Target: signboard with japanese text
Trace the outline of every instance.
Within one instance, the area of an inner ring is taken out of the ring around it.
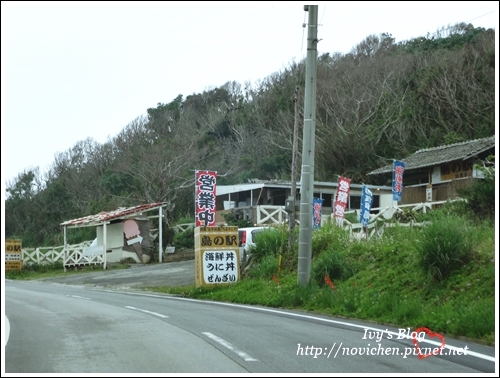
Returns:
[[[201,171],[197,170],[195,173],[195,226],[215,226],[216,222],[216,181],[217,171]]]
[[[450,180],[472,176],[473,169],[473,165],[471,162],[459,161],[448,163],[440,165],[441,181]]]
[[[362,222],[363,227],[367,227],[368,225],[371,207],[372,207],[373,199],[373,195],[372,190],[368,189],[366,185],[363,185],[362,191],[361,204],[360,218],[359,220],[361,224]]]
[[[211,247],[220,248],[238,248],[238,228],[235,226],[222,226],[220,227],[200,227],[200,247],[203,248]]]
[[[324,199],[317,198],[313,198],[313,215],[312,213],[313,219],[313,229],[317,229],[321,227],[322,206],[323,200]]]
[[[342,226],[343,224],[345,210],[347,206],[349,198],[350,184],[350,179],[340,176],[339,175],[337,189],[333,211],[337,226]]]
[[[5,271],[17,270],[21,270],[23,265],[22,254],[22,239],[5,239]]]
[[[195,283],[197,287],[204,285],[234,283],[238,281],[240,268],[239,264],[238,231],[238,227],[234,226],[209,227],[203,226],[201,227],[196,227],[194,232],[195,246]]]
[[[239,265],[239,261],[237,252],[237,248],[233,250],[210,250],[202,252],[203,278],[205,284],[230,283],[234,283],[238,281]]]
[[[403,184],[403,175],[405,167],[405,163],[404,162],[395,160],[393,164],[393,187],[392,191],[393,193],[393,200],[396,201],[401,201],[402,196]]]
[[[426,202],[432,202],[432,186],[430,185],[429,184],[426,188]]]

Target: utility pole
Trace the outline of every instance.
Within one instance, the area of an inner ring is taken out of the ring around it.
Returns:
[[[298,139],[298,130],[299,126],[298,121],[298,92],[301,86],[296,86],[294,96],[294,132],[293,136],[292,159],[292,166],[291,189],[291,193],[290,200],[292,200],[292,208],[289,215],[289,231],[288,250],[291,252],[294,241],[295,218],[296,212],[295,213],[296,193],[296,183],[297,179],[296,175],[297,171],[297,161]]]
[[[316,87],[317,36],[317,31],[318,5],[305,5],[304,10],[308,12],[308,28],[305,87],[303,136],[302,161],[300,211],[299,247],[298,254],[298,284],[304,286],[308,284],[310,280],[311,263],[312,255],[312,209],[314,182],[315,125],[316,111]]]

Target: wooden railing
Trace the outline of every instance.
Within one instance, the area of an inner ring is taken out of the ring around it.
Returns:
[[[365,230],[362,223],[352,223],[344,219],[343,225],[344,229],[348,230],[350,234],[351,240],[357,240],[370,239],[374,237],[379,238],[383,235],[385,228],[398,227],[423,227],[431,223],[430,221],[422,222],[415,222],[412,220],[409,222],[404,223],[398,222],[389,222],[387,221],[381,224],[377,224],[375,220],[368,223],[368,224]]]
[[[285,210],[285,206],[272,206],[269,205],[265,206],[256,206],[257,212],[257,225],[259,226],[271,223],[272,224],[282,224],[287,218],[288,220],[288,215]]]
[[[173,227],[176,233],[184,232],[185,231],[191,228],[193,228],[195,227],[195,223],[194,222],[192,223],[179,224],[174,226]]]
[[[50,264],[61,261],[65,269],[70,266],[91,265],[104,264],[104,253],[103,246],[91,246],[92,240],[88,240],[78,244],[64,246],[50,247],[22,248],[22,254],[23,264]]]
[[[403,207],[413,211],[425,213],[434,206],[441,205],[455,200],[450,200],[448,201],[440,201],[401,205],[395,206],[389,206],[385,208],[374,208],[371,210],[379,210],[378,214],[371,214],[366,229],[363,229],[363,223],[352,223],[345,219],[343,221],[343,227],[350,232],[351,239],[358,240],[365,239],[369,239],[373,237],[381,237],[385,228],[396,227],[423,227],[431,223],[429,222],[415,222],[413,219],[408,222],[401,222],[395,221],[391,222],[387,221],[381,224],[377,224],[377,220],[383,216],[387,212],[393,212],[396,214],[404,214]],[[346,214],[358,213],[359,210],[346,211]],[[332,213],[330,221],[335,222],[334,216]]]
[[[104,246],[90,246],[91,242],[87,241],[76,245],[67,245],[64,251],[64,259],[63,263],[65,272],[67,267],[86,265],[95,265],[102,264],[104,269],[106,269],[106,265],[104,253]]]
[[[64,259],[64,246],[58,246],[56,247],[48,247],[26,248],[22,248],[22,254],[23,264],[29,263],[44,264],[50,264]]]

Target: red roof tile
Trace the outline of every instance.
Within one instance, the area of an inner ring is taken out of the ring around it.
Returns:
[[[162,206],[163,204],[164,203],[160,202],[155,203],[138,205],[133,207],[125,208],[119,208],[115,210],[107,212],[101,212],[97,214],[83,217],[67,221],[60,224],[62,226],[76,226],[80,225],[83,226],[98,225],[106,221],[123,218],[129,216],[147,211],[153,210]]]

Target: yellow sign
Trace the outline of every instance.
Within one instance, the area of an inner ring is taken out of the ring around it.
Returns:
[[[195,244],[195,280],[196,288],[203,285],[233,283],[239,281],[239,272],[240,268],[239,263],[238,232],[238,228],[233,226],[221,227],[205,227],[201,226],[195,228],[194,234]]]
[[[234,248],[238,247],[238,236],[237,232],[232,234],[226,233],[203,233],[200,237],[200,247],[205,249],[214,248],[220,249],[221,248]]]
[[[472,176],[473,164],[469,162],[461,161],[456,161],[450,163],[442,164],[440,168],[441,172],[441,181],[450,180],[466,177]]]
[[[5,244],[5,271],[14,270],[21,270],[23,261],[22,260],[22,243],[21,239],[6,239]]]
[[[206,233],[219,232],[232,232],[230,233],[236,232],[238,231],[238,227],[234,226],[220,226],[212,227],[200,226],[200,232]]]

